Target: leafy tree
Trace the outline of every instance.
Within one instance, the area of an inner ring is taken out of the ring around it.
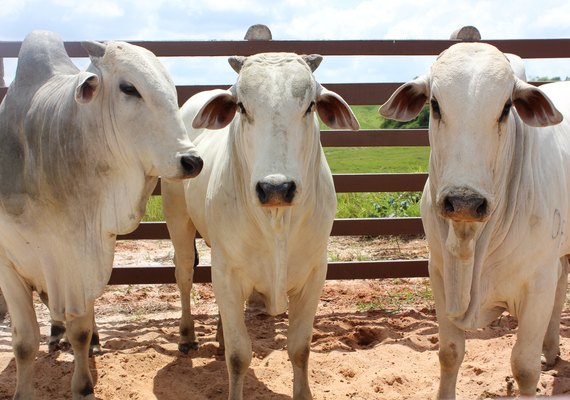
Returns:
[[[531,77],[530,81],[543,82],[555,82],[564,80],[565,81],[569,81],[570,79],[568,76],[564,79],[558,76],[554,77],[541,76]]]

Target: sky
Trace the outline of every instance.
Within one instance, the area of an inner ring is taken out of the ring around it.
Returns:
[[[2,0],[0,7],[0,41],[21,41],[32,29],[45,29],[57,32],[66,41],[97,40],[242,40],[249,26],[256,24],[265,24],[271,29],[274,40],[351,40],[448,39],[451,33],[462,26],[470,25],[478,27],[483,39],[531,39],[570,38],[570,1],[566,0],[485,0],[481,1],[443,0],[432,2],[421,0],[284,0],[280,1],[266,0],[116,0]],[[435,57],[335,57],[327,56],[315,74],[320,83],[365,82],[404,82],[427,72]],[[161,58],[177,84],[233,84],[236,75],[229,66],[225,57],[209,58]],[[527,76],[570,77],[570,59],[539,60],[525,60]],[[7,84],[12,81],[16,63],[16,59],[5,59],[5,79]],[[75,61],[81,69],[87,61],[79,59]]]

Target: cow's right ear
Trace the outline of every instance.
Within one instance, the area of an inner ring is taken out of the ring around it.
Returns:
[[[98,92],[99,86],[99,79],[97,75],[93,73],[87,72],[81,72],[78,76],[78,84],[75,90],[75,101],[80,104],[85,104],[90,103],[94,99]]]
[[[192,121],[192,127],[195,129],[221,129],[227,126],[233,119],[237,110],[237,106],[235,98],[230,91],[216,91],[217,93],[205,102]]]
[[[386,102],[379,109],[379,113],[386,118],[399,121],[408,121],[414,119],[420,113],[429,97],[429,80],[427,76],[421,76],[412,81],[404,84],[397,89]]]

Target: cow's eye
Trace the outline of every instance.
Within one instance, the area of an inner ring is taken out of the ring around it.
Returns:
[[[237,105],[239,109],[239,112],[243,114],[247,114],[246,111],[246,110],[242,102],[238,102]]]
[[[512,104],[511,100],[508,100],[505,104],[501,113],[499,120],[499,122],[504,122],[507,118],[510,112],[512,105]]]
[[[433,117],[439,119],[441,118],[441,114],[439,104],[438,102],[434,97],[431,101],[431,109]]]
[[[136,87],[131,84],[127,83],[121,83],[119,87],[121,91],[125,94],[129,96],[133,96],[138,98],[142,97],[136,88]]]
[[[315,107],[315,103],[313,100],[309,105],[305,113],[307,115],[313,112]]]

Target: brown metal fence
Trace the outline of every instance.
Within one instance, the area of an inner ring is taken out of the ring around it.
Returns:
[[[316,53],[326,56],[435,56],[457,41],[451,40],[401,40],[289,41],[272,40],[268,41],[235,41],[135,42],[131,43],[147,48],[160,57],[189,57],[249,55],[261,52],[287,51],[302,54]],[[333,131],[321,132],[322,145],[328,147],[411,146],[429,146],[427,130],[422,129],[395,130]],[[427,277],[427,260],[405,260],[329,262],[327,279],[385,278],[396,277]],[[421,191],[428,174],[419,173],[371,174],[334,174],[336,192],[394,192]],[[365,219],[338,219],[334,222],[332,236],[423,235],[423,230],[420,218],[369,218]],[[514,53],[526,59],[537,58],[570,58],[570,39],[541,39],[537,40],[486,40],[504,52]],[[340,94],[350,105],[378,105],[384,103],[390,95],[401,83],[362,83],[332,84],[322,83],[328,88]],[[174,283],[174,266],[141,266],[132,267],[115,267],[109,284]],[[131,234],[120,236],[119,240],[169,239],[165,222],[144,222]],[[226,85],[205,85],[177,86],[180,105],[198,91],[230,87],[231,81]],[[21,42],[0,42],[0,58],[17,58]],[[66,42],[65,46],[71,57],[87,57],[79,42]],[[209,266],[200,265],[195,273],[195,282],[209,282],[211,278]],[[0,88],[0,99],[5,95],[6,88]],[[153,194],[160,196],[160,183]]]

